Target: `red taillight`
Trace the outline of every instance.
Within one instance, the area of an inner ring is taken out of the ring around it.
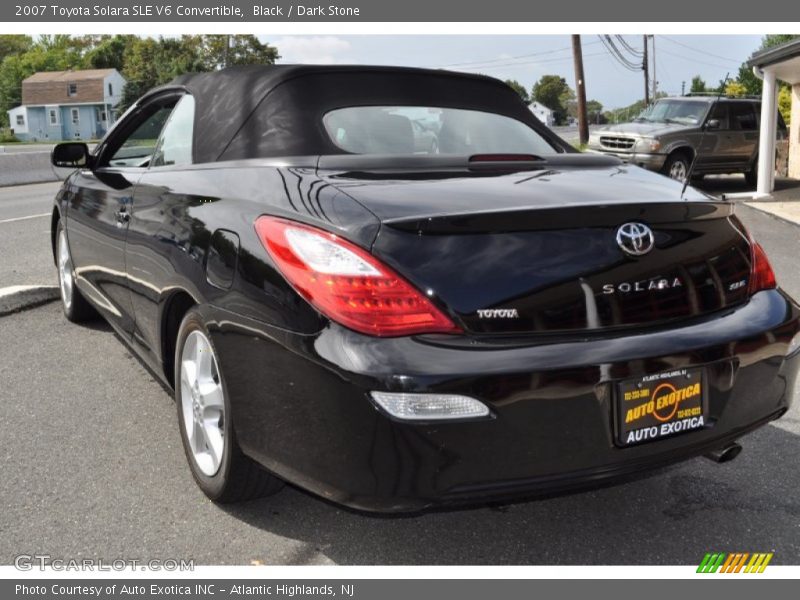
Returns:
[[[256,232],[281,272],[295,289],[322,313],[335,322],[365,334],[383,337],[430,333],[456,333],[461,331],[420,292],[369,253],[333,234],[306,225],[272,217],[262,216],[255,221]]]
[[[756,242],[750,237],[752,263],[751,264],[751,273],[749,287],[749,293],[752,294],[762,290],[772,289],[777,287],[776,277],[762,246]]]
[[[750,276],[748,286],[748,294],[751,295],[763,290],[772,289],[777,287],[776,277],[763,248],[753,237],[748,230],[737,216],[731,215],[730,220],[734,226],[747,240],[750,246],[751,264]]]
[[[468,160],[470,163],[483,162],[503,162],[508,161],[515,162],[538,161],[542,160],[541,156],[526,154],[512,154],[507,153],[503,154],[478,154],[470,156]]]

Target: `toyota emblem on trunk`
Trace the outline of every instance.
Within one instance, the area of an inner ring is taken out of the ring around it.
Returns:
[[[654,246],[654,235],[651,229],[643,223],[631,222],[622,225],[617,229],[616,240],[619,246],[625,253],[635,256],[640,256],[646,254],[651,251]]]

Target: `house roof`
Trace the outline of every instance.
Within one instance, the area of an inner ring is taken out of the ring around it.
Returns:
[[[87,70],[48,71],[35,73],[22,81],[24,83],[64,82],[74,82],[101,79],[117,71],[115,69],[91,69]]]
[[[776,76],[782,80],[793,84],[800,83],[800,38],[753,54],[748,62],[749,65],[763,69],[769,69],[775,72]]]
[[[550,112],[554,112],[553,110],[537,101],[533,101],[528,104],[529,108],[536,108],[541,110],[545,110]]]

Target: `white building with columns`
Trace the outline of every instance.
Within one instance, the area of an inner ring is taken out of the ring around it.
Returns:
[[[792,85],[792,97],[791,120],[789,134],[789,160],[788,173],[789,177],[800,179],[800,39],[756,53],[751,57],[749,64],[756,76],[763,80],[758,159],[758,184],[754,197],[769,197],[774,189],[777,116],[777,93],[779,80]]]

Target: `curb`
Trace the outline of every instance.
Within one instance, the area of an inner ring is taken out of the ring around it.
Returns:
[[[43,305],[58,299],[60,294],[58,286],[52,285],[35,286],[31,285],[24,286],[23,285],[0,288],[0,317]]]
[[[767,205],[767,202],[761,202],[763,203],[748,201],[750,202],[743,202],[744,205],[758,211],[762,214],[776,219],[787,224],[797,227],[800,227],[800,223],[790,218],[766,209],[765,207],[759,206],[759,204]]]

